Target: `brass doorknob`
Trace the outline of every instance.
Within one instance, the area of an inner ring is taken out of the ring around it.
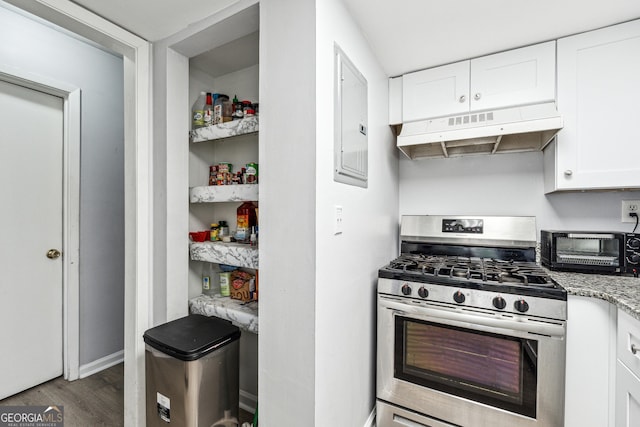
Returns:
[[[59,250],[55,249],[51,249],[47,252],[46,256],[51,259],[55,259],[60,257],[61,256],[61,252]]]

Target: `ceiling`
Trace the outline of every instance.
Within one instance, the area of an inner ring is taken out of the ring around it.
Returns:
[[[513,0],[396,0],[392,2],[380,0],[342,0],[360,27],[386,73],[391,76],[552,39],[640,17],[640,0],[539,0],[535,1]],[[234,4],[240,0],[109,0],[72,0],[76,3],[150,41],[156,41],[174,34],[192,23]]]
[[[191,24],[199,21],[239,1],[239,0],[110,0],[70,0],[75,3],[149,41],[157,41],[179,32]]]

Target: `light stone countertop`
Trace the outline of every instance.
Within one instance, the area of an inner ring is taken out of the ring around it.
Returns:
[[[550,275],[555,281],[566,289],[569,295],[583,296],[597,298],[607,301],[615,305],[636,319],[640,321],[640,278],[636,278],[628,276],[610,275],[576,273],[570,272],[560,272],[547,270]]]
[[[201,314],[207,316],[213,316],[228,320],[243,330],[258,334],[258,301],[246,303],[229,297],[200,295],[189,300],[189,311],[193,314]]]

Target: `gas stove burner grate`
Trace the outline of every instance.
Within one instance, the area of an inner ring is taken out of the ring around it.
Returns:
[[[462,280],[473,280],[498,283],[543,286],[555,286],[546,273],[536,263],[489,258],[412,254],[403,254],[388,265],[389,270],[410,274],[415,274],[440,277],[445,277]]]

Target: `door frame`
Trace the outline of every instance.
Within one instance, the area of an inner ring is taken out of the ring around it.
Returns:
[[[0,64],[0,80],[58,97],[63,99],[63,166],[62,201],[63,213],[62,257],[63,347],[63,370],[65,379],[74,380],[79,378],[79,258],[80,160],[80,119],[81,89],[73,86],[5,65]]]
[[[145,40],[67,0],[5,0],[6,2],[67,30],[88,39],[109,50],[122,55],[124,68],[124,96],[125,220],[125,296],[124,343],[125,360],[124,397],[124,422],[127,427],[145,425],[145,372],[144,367],[145,347],[142,337],[150,325],[154,298],[152,286],[153,280],[152,250],[153,246],[153,155],[152,146],[151,45]]]

